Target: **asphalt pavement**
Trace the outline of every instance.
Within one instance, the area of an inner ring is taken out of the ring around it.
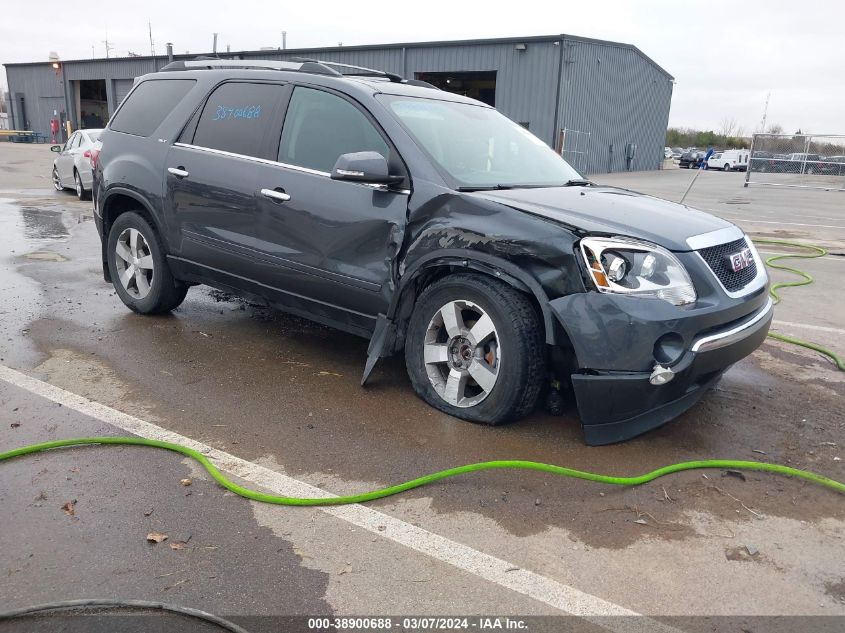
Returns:
[[[0,463],[0,610],[56,600],[99,597],[159,600],[236,618],[267,616],[248,622],[253,630],[278,630],[282,616],[408,615],[590,616],[587,627],[630,631],[632,616],[845,616],[845,504],[841,495],[798,481],[761,474],[684,473],[635,489],[612,488],[535,473],[480,472],[361,507],[329,510],[267,506],[231,495],[181,456],[144,448],[88,447]],[[494,429],[462,422],[429,408],[414,396],[400,357],[379,363],[367,388],[359,387],[368,342],[198,286],[172,315],[146,318],[129,312],[103,280],[90,203],[50,188],[51,155],[46,147],[0,144],[0,451],[43,440],[99,434],[179,438],[210,450],[245,486],[343,494],[389,485],[449,466],[490,459],[529,459],[614,474],[635,474],[676,461],[719,457],[776,461],[845,480],[845,376],[818,354],[771,341],[731,369],[712,392],[682,417],[635,440],[613,446],[585,447],[573,405],[558,417],[541,411],[514,425]],[[702,173],[686,202],[735,221],[753,235],[822,242],[835,254],[845,251],[845,193],[742,187],[743,175]],[[815,286],[787,290],[775,317],[775,329],[845,350],[842,281],[845,258],[833,254],[800,265],[815,276]],[[679,200],[693,173],[668,171],[593,176],[597,180]],[[715,630],[702,621],[673,622],[685,630]],[[159,544],[146,540],[151,531],[169,536]],[[535,631],[556,620],[536,620]]]

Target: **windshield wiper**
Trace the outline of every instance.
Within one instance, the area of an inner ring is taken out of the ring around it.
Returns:
[[[477,186],[470,186],[458,187],[457,190],[466,192],[479,191],[502,190],[541,188],[547,188],[561,186],[568,186],[571,184],[579,184],[581,182],[569,181],[563,185],[539,183],[523,183],[501,184]],[[584,184],[594,184],[588,181],[584,181]]]
[[[506,190],[511,189],[519,185],[513,185],[497,184],[495,185],[471,186],[466,186],[458,187],[456,191],[467,192],[481,191],[502,190]]]
[[[567,181],[561,186],[567,187],[570,186],[592,186],[595,184],[591,181],[586,179],[571,179]]]

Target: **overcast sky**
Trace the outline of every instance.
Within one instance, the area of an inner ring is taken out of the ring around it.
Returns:
[[[845,5],[842,0],[742,0],[731,3],[720,2],[601,0],[564,1],[514,0],[401,2],[376,0],[358,3],[323,0],[319,2],[261,2],[148,0],[133,4],[99,0],[77,2],[40,0],[27,6],[27,19],[5,19],[0,22],[0,62],[44,61],[53,50],[63,59],[87,58],[104,56],[106,36],[113,47],[112,56],[125,56],[128,51],[149,55],[150,47],[146,21],[151,20],[156,53],[163,53],[166,41],[174,42],[176,53],[211,51],[213,31],[219,33],[218,50],[254,50],[264,46],[281,46],[281,31],[286,29],[288,48],[455,39],[535,35],[563,33],[635,44],[676,78],[669,125],[718,130],[723,119],[734,118],[747,134],[760,125],[767,94],[771,92],[767,124],[781,124],[787,132],[845,133],[845,49],[842,45]],[[12,3],[4,12],[7,18],[25,5]]]

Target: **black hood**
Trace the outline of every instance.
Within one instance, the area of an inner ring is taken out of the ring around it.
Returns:
[[[600,186],[570,186],[547,188],[530,188],[475,192],[468,194],[503,204],[516,209],[560,222],[581,232],[629,236],[651,242],[673,251],[690,251],[686,238],[734,226],[729,222],[689,207],[650,196],[616,188]]]

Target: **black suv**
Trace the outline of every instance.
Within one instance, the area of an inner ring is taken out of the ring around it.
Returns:
[[[101,136],[102,149],[95,163],[95,207],[105,275],[129,309],[149,315],[177,308],[192,284],[208,284],[370,339],[363,383],[379,358],[403,351],[415,393],[435,408],[467,420],[495,425],[529,414],[542,396],[573,390],[588,443],[619,442],[665,422],[689,408],[735,362],[752,352],[765,339],[772,313],[764,267],[750,240],[733,224],[687,207],[585,180],[542,141],[486,104],[393,75],[311,60],[293,62],[221,61],[174,62],[158,73],[140,78]]]
[[[682,154],[679,160],[679,168],[694,169],[699,168],[704,161],[706,154],[705,150],[690,149],[682,153]]]

